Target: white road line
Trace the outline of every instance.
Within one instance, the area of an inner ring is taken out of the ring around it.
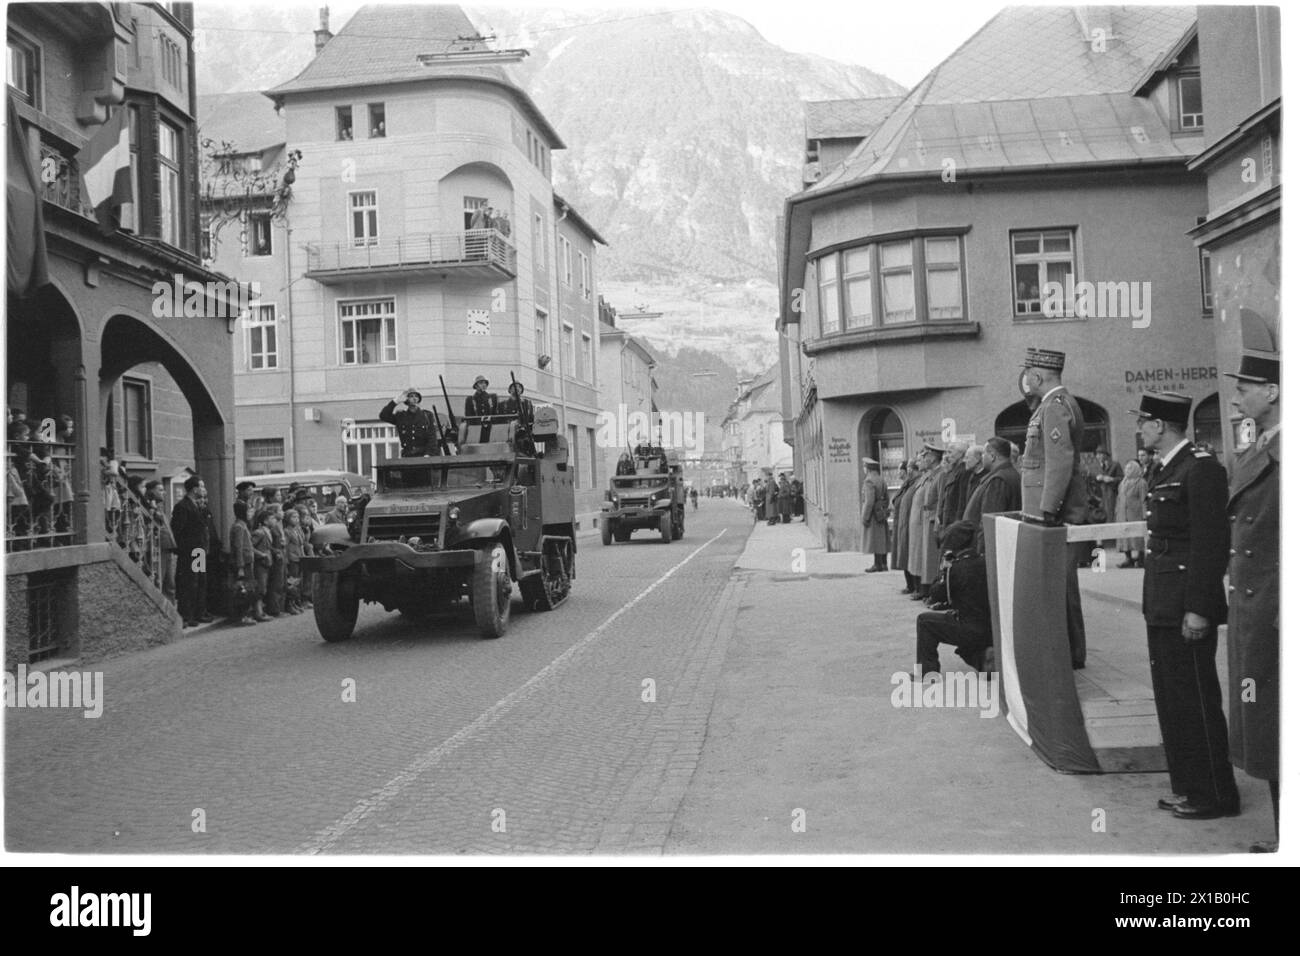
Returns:
[[[390,780],[369,796],[361,799],[348,813],[296,849],[295,853],[316,854],[329,850],[365,819],[391,802],[403,791],[477,733],[491,726],[532,693],[538,686],[564,668],[615,621],[655,590],[706,548],[727,533],[725,529],[702,545],[613,613],[607,619],[513,691],[483,712],[480,716],[436,747],[417,757]]]

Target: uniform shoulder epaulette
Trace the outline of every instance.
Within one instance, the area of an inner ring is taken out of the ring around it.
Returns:
[[[1195,457],[1201,459],[1209,458],[1213,457],[1211,453],[1206,451],[1200,450],[1193,450],[1192,454]]]

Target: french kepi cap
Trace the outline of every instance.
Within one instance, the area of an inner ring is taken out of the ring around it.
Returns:
[[[1192,398],[1172,393],[1149,393],[1143,395],[1139,409],[1130,411],[1145,420],[1157,419],[1174,425],[1181,428],[1186,428],[1192,406]]]
[[[1032,367],[1058,371],[1062,371],[1065,363],[1065,352],[1029,347],[1027,351],[1023,367],[1028,368]]]
[[[1238,371],[1234,373],[1225,373],[1226,377],[1254,383],[1265,383],[1280,384],[1280,358],[1243,354],[1241,358]]]

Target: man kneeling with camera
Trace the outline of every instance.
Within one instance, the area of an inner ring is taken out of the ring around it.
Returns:
[[[941,672],[938,650],[940,644],[955,645],[957,656],[980,672],[991,672],[993,668],[992,637],[985,562],[975,549],[975,524],[964,520],[953,523],[946,529],[940,542],[942,556],[939,600],[931,609],[918,615],[916,625],[916,678]]]

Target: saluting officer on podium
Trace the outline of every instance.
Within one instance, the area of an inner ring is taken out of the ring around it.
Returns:
[[[1078,471],[1083,435],[1083,416],[1078,404],[1060,382],[1065,360],[1064,352],[1028,348],[1020,385],[1025,395],[1039,400],[1028,424],[1024,452],[1020,459],[1022,512],[1027,519],[1050,525],[1086,523],[1087,514],[1086,480]],[[1086,641],[1077,574],[1080,562],[1090,551],[1090,542],[1079,542],[1070,546],[1067,558],[1066,601],[1067,627],[1072,664],[1075,669],[1084,668],[1086,659]]]
[[[1182,819],[1210,819],[1239,813],[1239,796],[1229,759],[1228,736],[1215,660],[1218,626],[1226,621],[1228,612],[1223,583],[1229,556],[1228,484],[1225,469],[1211,453],[1194,449],[1186,435],[1193,400],[1189,396],[1161,393],[1143,395],[1138,415],[1141,444],[1153,453],[1155,461],[1146,507],[1147,541],[1143,587],[1143,613],[1146,620],[1154,697],[1174,796],[1158,800],[1158,806]]]

